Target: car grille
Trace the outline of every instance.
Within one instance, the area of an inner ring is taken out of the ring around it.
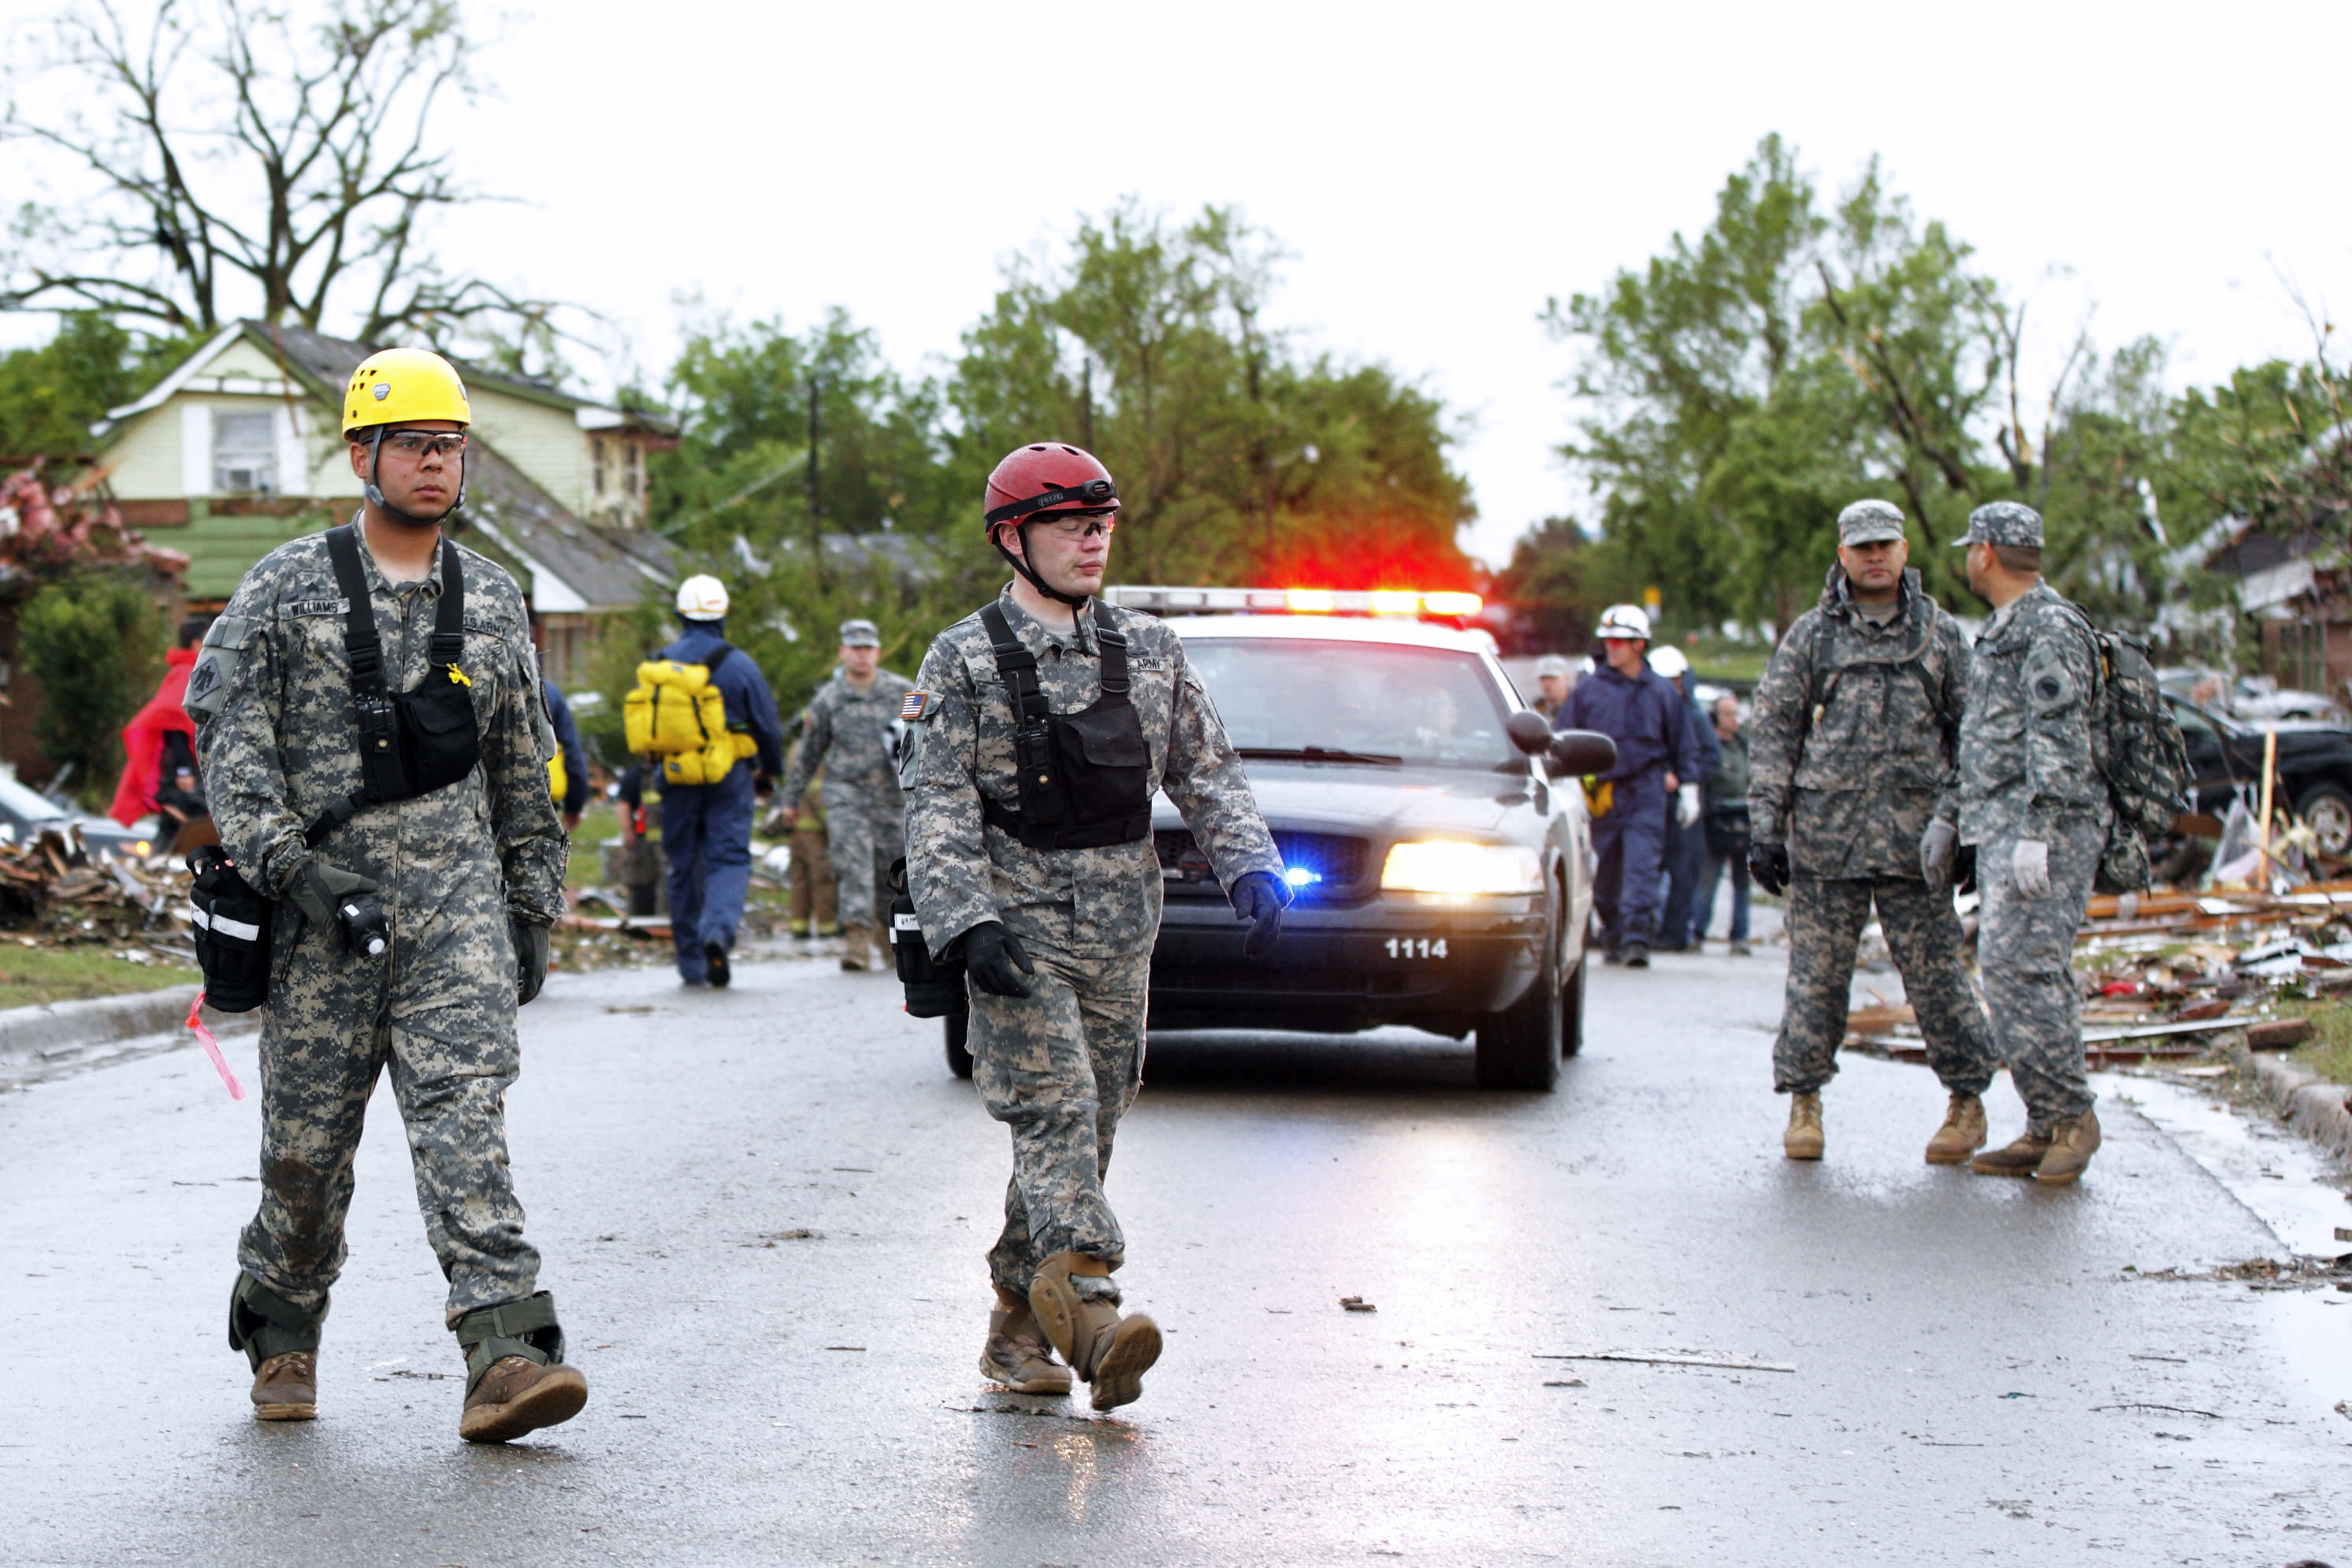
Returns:
[[[1311,873],[1315,879],[1295,887],[1298,897],[1305,900],[1347,896],[1362,890],[1368,877],[1370,845],[1364,838],[1339,835],[1275,829],[1272,837],[1286,868]],[[1176,897],[1223,897],[1210,863],[1189,830],[1161,830],[1153,835],[1167,894]]]

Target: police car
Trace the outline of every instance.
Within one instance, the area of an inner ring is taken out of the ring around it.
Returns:
[[[1243,957],[1243,931],[1208,863],[1164,795],[1155,805],[1154,835],[1166,900],[1150,983],[1153,1028],[1259,1028],[1344,1033],[1398,1024],[1475,1041],[1475,1071],[1482,1088],[1548,1090],[1581,1043],[1591,857],[1589,821],[1578,777],[1613,766],[1614,743],[1598,733],[1553,733],[1541,715],[1526,707],[1495,658],[1492,637],[1464,624],[1480,609],[1475,595],[1123,586],[1104,590],[1107,601],[1169,617],[1241,754],[1296,896],[1277,943],[1258,960]]]

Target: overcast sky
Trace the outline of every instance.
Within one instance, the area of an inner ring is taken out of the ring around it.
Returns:
[[[2309,352],[2280,271],[2315,300],[2352,310],[2352,211],[2342,188],[2341,95],[2352,5],[1608,5],[1191,4],[1129,6],[628,4],[571,0],[510,17],[477,63],[499,97],[450,119],[473,177],[529,205],[473,210],[445,227],[444,254],[515,285],[589,303],[623,324],[642,367],[666,364],[687,291],[744,316],[779,312],[796,328],[835,303],[875,329],[902,368],[936,366],[990,300],[1003,258],[1066,236],[1075,218],[1131,194],[1178,215],[1232,203],[1291,251],[1273,314],[1314,345],[1385,362],[1442,395],[1465,424],[1458,457],[1481,511],[1466,542],[1497,563],[1530,522],[1584,504],[1552,455],[1571,415],[1558,384],[1570,359],[1538,325],[1547,296],[1591,289],[1706,221],[1722,178],[1776,129],[1833,190],[1875,153],[1923,216],[1942,218],[2034,306],[2052,343],[2087,309],[2104,342],[2155,331],[2174,345],[2176,378],[2211,379],[2247,359]],[[54,6],[0,0],[16,26]]]

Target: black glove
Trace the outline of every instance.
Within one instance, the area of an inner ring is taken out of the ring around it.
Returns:
[[[1229,895],[1238,920],[1253,922],[1243,942],[1244,957],[1259,957],[1272,946],[1281,929],[1283,910],[1292,900],[1291,889],[1271,873],[1249,872],[1236,880]]]
[[[967,969],[975,986],[991,995],[1026,998],[1032,994],[1023,976],[1035,974],[1035,966],[1015,937],[996,921],[987,921],[970,929],[962,936]]]
[[[1961,845],[1956,852],[1953,867],[1951,888],[1956,892],[1968,892],[1975,889],[1977,883],[1977,849],[1975,845]]]
[[[304,859],[288,881],[283,897],[296,905],[310,926],[328,931],[339,929],[338,905],[350,895],[378,892],[380,885],[371,879],[341,869],[312,858]]]
[[[543,987],[550,962],[551,933],[549,927],[520,918],[513,918],[510,922],[519,967],[519,1005],[526,1005],[535,999]]]
[[[1790,863],[1785,845],[1758,841],[1751,844],[1748,858],[1749,871],[1754,881],[1770,894],[1777,896],[1783,894],[1790,876]]]

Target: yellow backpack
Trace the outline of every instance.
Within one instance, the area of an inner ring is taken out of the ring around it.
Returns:
[[[727,729],[723,696],[711,677],[711,666],[661,660],[640,663],[637,686],[624,698],[625,731],[628,751],[659,762],[665,784],[700,785],[721,783],[740,757],[756,754],[756,743],[751,736],[732,733]],[[733,650],[721,650],[721,660]]]
[[[568,792],[568,774],[562,753],[560,749],[550,760],[548,765],[551,798],[560,809]]]

